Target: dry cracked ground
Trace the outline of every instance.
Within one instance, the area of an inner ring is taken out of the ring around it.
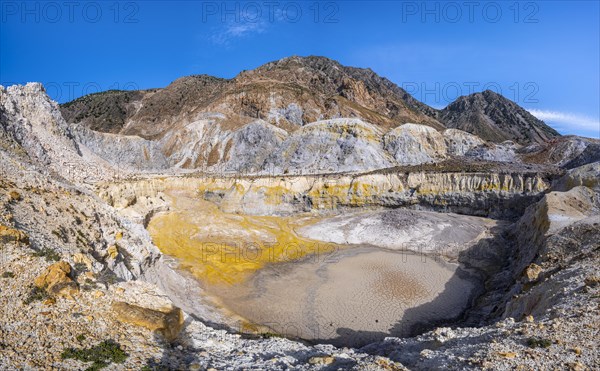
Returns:
[[[356,121],[332,121],[302,129],[283,140],[265,163],[279,169],[276,175],[259,170],[250,175],[209,174],[172,168],[148,172],[120,166],[91,147],[91,136],[83,143],[39,84],[0,89],[0,369],[232,370],[245,369],[355,369],[359,370],[448,369],[556,369],[591,370],[600,368],[599,334],[600,324],[600,164],[593,153],[594,140],[572,138],[558,139],[519,152],[480,142],[465,134],[410,125],[386,134],[387,147],[377,144],[384,130]],[[324,173],[284,174],[285,168],[295,165],[320,170],[319,157],[288,149],[306,142],[318,155],[340,131],[357,134],[356,146],[335,140],[350,157],[370,153],[385,159],[386,167]],[[124,137],[112,143],[125,153],[135,150],[140,137]],[[480,159],[457,157],[461,144],[479,149]],[[435,130],[473,141],[453,144]],[[249,148],[239,147],[242,159],[249,157]],[[97,133],[102,143],[115,134]],[[510,162],[496,161],[510,151]],[[402,157],[418,164],[400,164]],[[327,136],[313,136],[322,129]]]

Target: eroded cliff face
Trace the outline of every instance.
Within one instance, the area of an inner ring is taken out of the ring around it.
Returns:
[[[196,191],[199,197],[217,203],[224,212],[258,215],[280,215],[310,211],[333,211],[348,207],[408,207],[510,219],[518,216],[550,186],[550,180],[542,174],[516,173],[511,174],[495,173],[414,173],[280,177],[219,178],[203,177],[184,177],[158,178],[112,184],[101,187],[100,196],[115,207],[126,207],[139,203],[140,210],[160,206],[160,192],[166,189],[183,189]]]
[[[600,229],[600,195],[588,187],[578,186],[564,192],[549,192],[537,203],[531,206],[516,225],[516,234],[517,248],[515,252],[515,264],[513,268],[513,276],[515,283],[507,294],[511,295],[501,316],[519,319],[527,315],[539,316],[546,315],[548,310],[552,309],[551,316],[556,316],[558,308],[553,308],[557,303],[569,300],[568,296],[577,290],[578,280],[574,280],[572,275],[584,272],[595,266],[598,256]]]
[[[193,117],[172,116],[164,119],[170,122],[167,130],[152,135],[125,131],[130,123],[123,123],[125,130],[119,134],[94,131],[81,124],[67,125],[61,115],[57,105],[48,98],[40,84],[31,84],[24,87],[17,86],[2,90],[5,130],[25,150],[53,166],[57,163],[73,168],[72,172],[91,182],[132,174],[157,173],[185,173],[195,171],[228,174],[278,175],[321,174],[374,171],[399,166],[438,163],[451,159],[467,164],[473,160],[522,164],[524,169],[532,163],[550,166],[559,165],[569,167],[595,161],[598,157],[598,140],[574,137],[567,137],[525,147],[510,141],[499,143],[487,142],[472,134],[456,129],[437,130],[427,125],[409,123],[388,127],[361,115],[345,118],[341,117],[302,123],[298,127],[279,126],[270,120],[259,118],[232,123],[233,117],[216,109],[199,112]],[[24,120],[29,120],[31,129],[11,123],[19,116]],[[301,107],[291,105],[283,114],[293,120],[295,110]],[[110,101],[115,92],[104,95]],[[141,95],[154,96],[155,92],[147,92]],[[47,156],[55,156],[51,162]],[[60,152],[53,147],[61,147]]]
[[[537,202],[530,205],[519,219],[504,234],[493,239],[463,256],[463,262],[470,264],[477,264],[481,257],[488,258],[486,270],[488,277],[486,283],[488,289],[480,298],[467,320],[474,324],[481,324],[501,318],[512,318],[520,320],[527,316],[555,318],[560,311],[559,307],[572,305],[576,300],[571,296],[581,289],[582,277],[587,275],[592,276],[598,271],[597,266],[600,230],[600,193],[592,187],[579,185],[587,182],[579,177],[574,177],[579,184],[573,181],[574,173],[584,177],[599,170],[600,163],[594,163],[570,172],[556,182],[554,186]]]

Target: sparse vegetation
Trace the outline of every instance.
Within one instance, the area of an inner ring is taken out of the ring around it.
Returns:
[[[538,348],[536,347],[546,348],[550,347],[552,345],[552,341],[548,339],[544,339],[535,337],[532,337],[527,340],[527,345],[531,348]]]
[[[89,371],[93,371],[102,369],[108,366],[112,363],[116,363],[120,364],[124,363],[128,356],[129,355],[122,350],[120,345],[112,340],[106,340],[93,347],[80,349],[70,348],[65,349],[61,355],[62,359],[73,359],[87,363],[93,363],[85,370]]]
[[[95,282],[88,278],[86,278],[82,287],[82,290],[85,291],[90,291],[93,289],[97,288],[97,284]]]
[[[88,270],[87,265],[84,263],[75,263],[73,267],[75,271],[82,273],[83,272],[87,272]]]
[[[2,278],[14,278],[15,276],[13,272],[7,271],[2,273]]]
[[[281,337],[280,335],[272,332],[264,332],[266,333],[262,333],[261,336],[262,338],[267,339]]]
[[[590,277],[586,277],[584,280],[585,285],[589,287],[595,287],[600,285],[600,276],[588,276]]]
[[[27,297],[23,302],[24,304],[28,305],[36,301],[42,301],[47,299],[50,297],[47,292],[45,288],[41,288],[36,286],[34,286],[31,290]]]
[[[55,261],[59,261],[61,257],[61,256],[58,252],[53,249],[49,248],[43,248],[33,253],[33,256],[38,257],[44,257],[48,262]]]
[[[114,284],[118,282],[119,282],[119,278],[115,273],[108,269],[105,269],[99,273],[97,279],[97,283],[103,284],[107,286]]]
[[[90,243],[89,239],[88,238],[81,230],[77,230],[76,233],[76,243],[78,247],[85,251],[89,247]]]

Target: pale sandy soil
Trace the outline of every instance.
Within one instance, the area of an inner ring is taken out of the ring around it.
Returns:
[[[365,344],[391,335],[398,336],[407,336],[415,325],[458,316],[468,303],[474,284],[465,278],[460,278],[457,273],[458,266],[423,256],[364,247],[338,251],[334,255],[310,257],[301,262],[272,265],[257,272],[253,277],[242,284],[220,287],[219,292],[224,303],[235,312],[255,323],[271,328],[273,332],[292,337],[329,342],[339,345],[352,345]]]

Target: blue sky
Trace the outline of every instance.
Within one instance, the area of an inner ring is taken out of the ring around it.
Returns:
[[[229,78],[244,70],[291,55],[324,55],[351,66],[368,67],[403,87],[418,99],[435,107],[443,107],[458,96],[489,88],[515,101],[563,133],[598,137],[600,132],[600,9],[598,1],[451,2],[397,1],[370,2],[352,1],[264,1],[248,2],[196,1],[174,2],[151,1],[95,2],[78,1],[28,2],[2,0],[0,4],[0,83],[4,85],[37,81],[44,83],[50,96],[61,102],[100,90],[163,87],[182,75],[204,73]]]

